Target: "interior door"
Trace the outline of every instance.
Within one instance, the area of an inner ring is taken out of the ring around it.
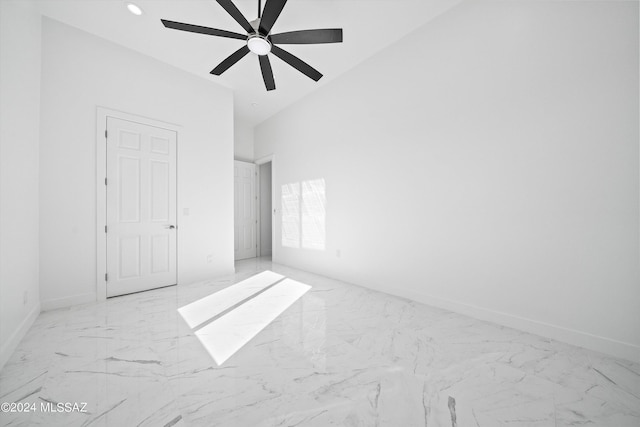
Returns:
[[[107,296],[110,297],[177,284],[176,241],[176,132],[121,119],[108,117],[107,122],[107,222],[106,226],[107,240]]]
[[[257,257],[257,237],[256,233],[257,229],[256,184],[256,164],[239,161],[235,161],[234,168],[234,234],[235,260]]]

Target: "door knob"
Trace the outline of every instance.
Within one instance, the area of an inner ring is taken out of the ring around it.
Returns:
[[[173,225],[169,225],[164,228],[170,229],[174,229],[177,228]]]

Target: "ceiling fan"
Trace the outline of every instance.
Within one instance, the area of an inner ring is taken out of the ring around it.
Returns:
[[[321,73],[297,57],[275,45],[278,44],[305,44],[338,43],[342,42],[342,29],[317,29],[294,31],[276,34],[270,34],[272,28],[288,0],[267,0],[261,16],[261,0],[258,1],[258,18],[250,22],[244,17],[231,0],[216,0],[243,28],[247,34],[242,34],[229,31],[161,19],[163,25],[167,28],[190,32],[235,39],[245,40],[246,44],[226,58],[209,73],[215,75],[220,75],[250,52],[258,55],[260,66],[267,92],[276,88],[268,53],[272,53],[296,69],[315,81],[317,81],[322,77]]]

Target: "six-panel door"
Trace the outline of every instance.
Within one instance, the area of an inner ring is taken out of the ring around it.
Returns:
[[[176,284],[176,132],[130,121],[107,117],[107,297],[121,295]]]

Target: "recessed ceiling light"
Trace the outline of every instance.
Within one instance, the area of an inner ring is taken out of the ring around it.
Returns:
[[[141,8],[135,4],[130,2],[129,1],[126,5],[128,10],[133,14],[138,16],[142,15],[143,12]]]

